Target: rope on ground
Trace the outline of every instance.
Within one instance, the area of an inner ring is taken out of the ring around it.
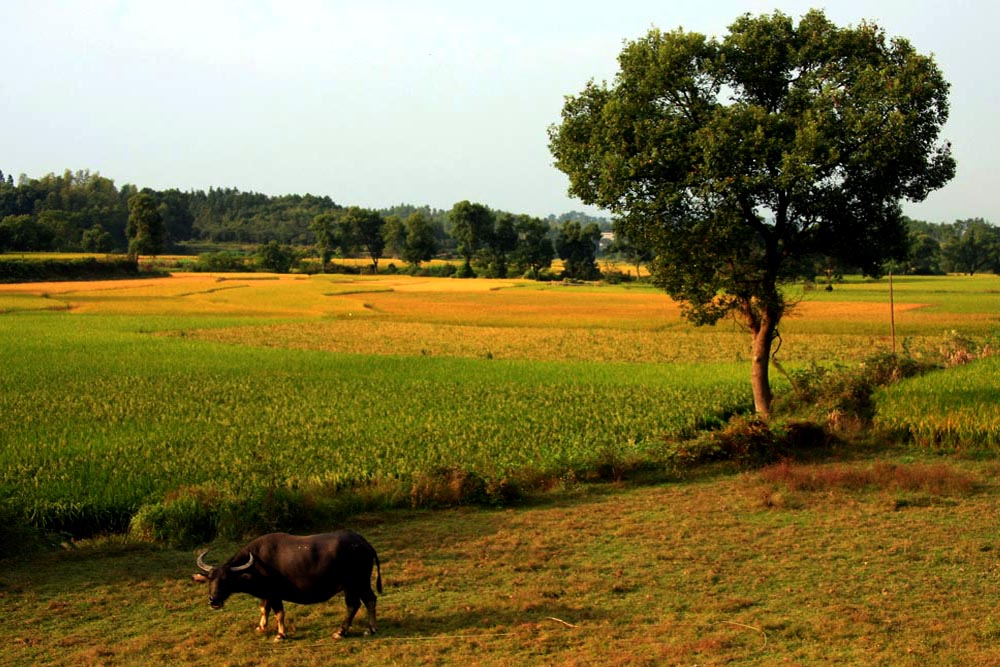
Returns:
[[[766,633],[760,628],[745,624],[737,622],[725,620],[720,622],[723,623],[736,626],[752,630],[760,634],[763,638],[763,644],[761,648],[766,647],[768,642],[768,638]]]

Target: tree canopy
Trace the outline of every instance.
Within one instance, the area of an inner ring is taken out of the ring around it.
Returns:
[[[146,192],[140,192],[129,198],[128,203],[129,215],[126,230],[126,235],[129,240],[129,255],[136,256],[143,254],[154,255],[162,253],[165,247],[165,227],[154,196]]]
[[[813,9],[797,23],[783,13],[738,17],[721,40],[681,29],[665,33],[656,29],[623,47],[613,84],[590,82],[580,94],[566,98],[560,123],[549,128],[550,146],[558,167],[570,177],[570,194],[611,211],[630,241],[656,254],[652,267],[655,282],[683,304],[685,315],[698,324],[711,324],[733,314],[748,326],[753,338],[751,375],[756,411],[769,417],[772,398],[768,374],[771,345],[787,306],[779,285],[799,272],[801,264],[819,254],[845,260],[869,274],[879,274],[883,260],[906,256],[907,238],[900,200],[919,201],[952,178],[955,167],[949,144],[938,139],[948,115],[948,84],[932,58],[918,53],[905,38],[888,38],[882,28],[869,22],[842,29]]]
[[[494,216],[492,211],[485,205],[464,200],[455,204],[449,213],[449,217],[452,227],[451,234],[458,244],[458,250],[465,260],[461,275],[470,277],[475,275],[471,265],[471,261],[477,250],[488,242],[492,234],[494,223]]]
[[[564,263],[564,273],[565,277],[576,280],[594,280],[600,275],[596,262],[596,255],[601,236],[601,232],[596,224],[590,223],[585,226],[575,220],[565,220],[555,241],[555,250]]]

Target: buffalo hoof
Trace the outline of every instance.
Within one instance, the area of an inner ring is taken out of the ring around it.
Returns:
[[[364,636],[372,636],[376,634],[376,630],[373,628],[369,628],[364,631]]]
[[[279,634],[275,636],[273,641],[278,642],[279,642],[283,641],[287,639],[286,635],[282,634]]]
[[[346,636],[346,632],[342,630],[339,630],[333,635],[333,639],[338,640],[342,639]]]

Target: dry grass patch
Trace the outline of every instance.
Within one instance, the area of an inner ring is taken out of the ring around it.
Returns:
[[[843,318],[861,319],[876,322],[887,320],[890,314],[888,303],[845,301],[829,302],[818,302],[804,301],[795,305],[785,317],[790,320],[839,320]],[[902,316],[906,313],[924,308],[930,304],[918,303],[899,303],[895,305],[896,316]]]
[[[856,491],[870,489],[897,491],[919,491],[946,496],[965,496],[974,492],[982,485],[975,477],[944,463],[930,464],[899,464],[887,462],[877,462],[869,466],[862,466],[846,464],[805,465],[784,461],[760,470],[760,477],[767,482],[779,483],[793,490],[816,492],[836,489]]]
[[[888,462],[877,462],[867,465],[839,463],[831,464],[801,464],[786,460],[767,467],[752,475],[750,484],[764,507],[774,509],[800,509],[811,504],[864,494],[882,497],[893,510],[914,506],[949,505],[980,492],[986,487],[980,477],[953,465],[942,463],[919,463],[907,464]]]
[[[547,328],[627,327],[644,330],[676,327],[681,324],[678,306],[665,295],[650,291],[635,293],[619,291],[584,291],[569,287],[543,288],[522,283],[514,290],[514,284],[501,281],[475,280],[471,281],[430,279],[436,281],[429,285],[413,285],[395,288],[394,292],[357,296],[382,315],[396,319],[423,321],[447,324],[475,322],[488,325],[515,326],[543,326]],[[469,290],[467,285],[480,286],[487,289]],[[439,289],[440,285],[454,287],[446,290]]]

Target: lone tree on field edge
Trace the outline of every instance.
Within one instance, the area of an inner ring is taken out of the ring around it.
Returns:
[[[782,13],[739,17],[721,40],[690,32],[651,30],[644,38],[626,44],[619,57],[619,70],[613,84],[590,82],[579,95],[566,97],[561,122],[548,130],[556,166],[570,177],[569,193],[612,212],[626,236],[656,254],[650,268],[657,285],[681,303],[685,316],[697,324],[713,324],[731,314],[746,324],[753,337],[751,381],[756,412],[769,418],[773,398],[768,374],[772,343],[787,305],[780,287],[808,259],[822,253],[861,268],[868,275],[880,275],[883,261],[904,256],[907,242],[900,200],[919,201],[951,179],[956,169],[949,144],[938,139],[948,115],[948,84],[932,58],[917,53],[906,39],[887,38],[882,28],[870,23],[840,29],[815,9],[797,23]]]

